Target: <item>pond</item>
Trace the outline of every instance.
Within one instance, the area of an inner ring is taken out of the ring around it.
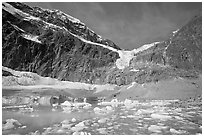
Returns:
[[[4,135],[9,134],[23,134],[21,135],[30,134],[63,134],[74,135],[78,134],[82,135],[86,134],[97,135],[103,134],[104,135],[137,135],[135,134],[143,135],[156,134],[169,135],[173,134],[186,135],[202,134],[202,101],[201,97],[197,97],[197,99],[179,100],[132,100],[105,102],[96,101],[95,97],[88,99],[90,102],[85,104],[75,103],[74,107],[69,106],[69,101],[56,107],[39,105],[23,104],[24,103],[14,105],[8,104],[3,104],[2,117],[2,132]],[[5,93],[3,90],[3,98],[14,98],[18,96],[24,97],[31,96],[42,96],[42,94],[34,92],[35,94],[18,91],[12,91],[14,94]]]

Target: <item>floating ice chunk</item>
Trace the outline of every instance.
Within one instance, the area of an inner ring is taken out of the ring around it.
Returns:
[[[19,111],[22,113],[30,113],[34,111],[35,110],[31,107],[27,108],[29,107],[25,108],[19,108]]]
[[[129,115],[126,117],[130,118],[134,118],[136,116],[132,115]]]
[[[123,118],[124,119],[128,117],[124,116],[120,116],[120,118]]]
[[[106,118],[101,118],[103,119],[99,119],[98,122],[99,123],[105,123],[110,119]]]
[[[175,116],[174,115],[175,119],[181,120],[185,120],[183,118],[178,116]]]
[[[16,127],[22,126],[23,125],[16,120],[14,119],[7,119],[5,124],[2,125],[2,130],[7,130],[12,129]]]
[[[113,108],[110,106],[106,106],[106,107],[99,109],[101,108],[96,107],[94,108],[94,112],[97,114],[102,114],[103,115],[109,113],[113,111]]]
[[[80,132],[73,132],[72,136],[73,135],[80,135]]]
[[[83,122],[83,121],[79,123],[70,129],[73,131],[77,131],[76,132],[83,130],[85,127],[84,123]]]
[[[98,128],[100,129],[95,129],[101,134],[107,134],[106,128]]]
[[[150,102],[150,105],[154,106],[154,105],[158,106],[162,106],[172,104],[167,100],[154,100]]]
[[[87,108],[85,107],[90,108],[92,105],[88,103],[74,103],[73,106],[77,108],[82,107],[82,108],[84,107]]]
[[[87,109],[91,108],[92,105],[90,104],[86,104],[88,105],[83,106],[83,109]]]
[[[151,114],[151,117],[155,119],[159,119],[164,120],[171,119],[172,117],[167,115],[159,114]]]
[[[152,109],[140,109],[135,113],[138,114],[146,114],[153,113],[155,111]]]
[[[100,108],[96,107],[93,109],[95,113],[100,112],[102,110]]]
[[[82,127],[80,126],[84,127],[85,125],[84,126],[84,121],[81,122],[80,122],[76,125],[75,126],[75,127],[79,126]]]
[[[161,126],[154,125],[150,125],[152,126],[148,127],[148,130],[155,133],[161,133],[162,131],[160,130],[162,130]]]
[[[115,98],[111,100],[111,104],[112,102],[111,106],[114,107],[118,107],[118,105],[122,104],[116,99],[118,98]]]
[[[124,104],[125,105],[129,105],[133,102],[131,100],[127,99],[125,99]]]
[[[66,101],[60,105],[65,106],[71,107],[72,105],[73,104],[68,101]]]
[[[122,104],[116,100],[118,99],[114,99],[110,102],[101,102],[97,104],[103,106],[109,106],[107,105],[114,107],[116,107],[120,104]]]
[[[182,134],[182,132],[180,132],[172,128],[170,130],[171,133],[176,134]]]
[[[67,132],[63,129],[58,129],[56,133],[57,133],[61,134]]]
[[[173,111],[176,111],[181,112],[183,110],[181,108],[177,108]]]
[[[64,107],[63,110],[64,113],[71,113],[72,111],[71,107]]]
[[[123,104],[125,105],[126,109],[130,109],[138,105],[140,103],[138,101],[134,101],[127,99],[126,99]]]
[[[70,129],[71,128],[71,124],[66,123],[62,123],[62,128]]]
[[[73,122],[76,122],[76,119],[74,118],[73,117],[71,121]]]
[[[114,110],[113,109],[111,106],[106,106],[106,110],[109,112]]]

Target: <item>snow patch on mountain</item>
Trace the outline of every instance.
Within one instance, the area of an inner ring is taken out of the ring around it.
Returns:
[[[64,20],[67,18],[73,22],[76,23],[85,24],[80,21],[80,20],[73,17],[67,14],[66,14],[63,12],[59,10],[54,10],[52,11],[57,12],[58,16],[59,14],[63,21]]]
[[[172,32],[173,34],[174,37],[175,35],[179,30],[180,29],[178,29]]]
[[[134,57],[135,57],[137,53],[141,52],[150,48],[156,45],[157,44],[162,43],[160,42],[153,42],[155,43],[147,44],[146,44],[136,49],[134,49],[130,51],[118,50],[118,53],[120,57],[117,61],[116,59],[116,65],[119,69],[123,69],[129,66],[130,60]]]
[[[134,53],[137,53],[148,49],[162,42],[152,42],[154,43],[146,44],[138,48],[133,50]]]
[[[89,44],[101,46],[115,52],[118,52],[118,50],[109,46],[102,44],[89,41],[81,37],[70,32],[69,33],[75,37],[76,37],[82,41]]]
[[[7,3],[3,3],[2,6],[3,4],[2,8],[11,14],[13,14],[13,15],[17,14],[25,18],[31,18],[35,20],[39,20],[39,18],[32,16],[26,13],[21,11],[21,10],[15,8],[11,5]]]
[[[13,24],[9,22],[11,26],[12,25],[16,30],[18,30],[22,32],[26,32],[24,30]]]
[[[25,38],[26,39],[36,42],[42,44],[41,41],[38,40],[38,36],[34,36],[30,34],[22,34],[21,36]]]

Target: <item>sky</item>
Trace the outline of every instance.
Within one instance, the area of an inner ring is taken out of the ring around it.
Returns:
[[[190,3],[182,2],[178,3],[172,2],[99,2],[57,2],[33,2],[31,3],[25,3],[32,7],[36,6],[48,9],[59,9],[65,13],[77,18],[96,33],[100,35],[104,38],[110,39],[112,41],[121,48],[131,50],[139,47],[146,44],[158,41],[162,41],[166,39],[172,32],[180,28],[184,25],[202,9],[202,2],[188,2]]]

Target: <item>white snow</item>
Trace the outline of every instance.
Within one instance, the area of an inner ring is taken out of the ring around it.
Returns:
[[[137,82],[132,82],[130,86],[126,88],[128,89],[133,87],[136,83]]]
[[[41,41],[38,40],[38,36],[36,36],[29,34],[22,34],[22,38],[23,37],[26,39],[36,42],[41,44]]]
[[[146,44],[138,48],[133,50],[132,52],[136,53],[135,54],[142,51],[146,50],[156,45],[157,44],[162,43],[160,42],[152,42],[154,43]]]
[[[38,21],[42,20],[40,18],[29,15],[30,16],[26,16],[25,19],[32,20],[40,20]],[[25,14],[26,14],[26,13],[25,12]]]
[[[109,46],[98,43],[92,42],[85,39],[81,37],[70,32],[69,31],[70,34],[76,37],[82,41],[89,44],[101,46],[115,52],[119,51],[118,50],[114,48],[110,47]]]
[[[17,13],[24,17],[26,16],[26,14],[19,10],[15,8],[9,4],[7,3],[3,3],[2,6],[3,9],[12,14],[16,14]]]
[[[140,70],[136,69],[131,69],[130,71],[134,72],[138,72]]]
[[[172,32],[173,34],[174,37],[175,35],[179,30],[180,29],[178,29]]]
[[[23,32],[26,32],[24,30],[15,25],[11,23],[10,23],[14,28]]]
[[[66,17],[70,20],[75,23],[82,23],[83,24],[80,20],[73,17],[67,14],[66,14],[63,12],[59,10],[53,10],[58,12],[57,13],[58,15],[62,15],[61,16],[64,21],[66,18]]]
[[[120,57],[117,61],[116,59],[116,66],[120,69],[124,69],[124,68],[129,66],[129,63],[132,58],[136,56],[137,53],[141,52],[150,48],[154,46],[159,43],[161,42],[153,42],[155,43],[146,44],[136,49],[129,51],[119,50],[117,51]]]
[[[23,17],[28,19],[39,20],[41,20],[37,17],[35,17],[30,15],[26,13],[21,11],[21,10],[15,8],[11,5],[7,3],[3,3],[3,4],[2,8],[8,12],[14,15],[14,14],[18,14]]]

